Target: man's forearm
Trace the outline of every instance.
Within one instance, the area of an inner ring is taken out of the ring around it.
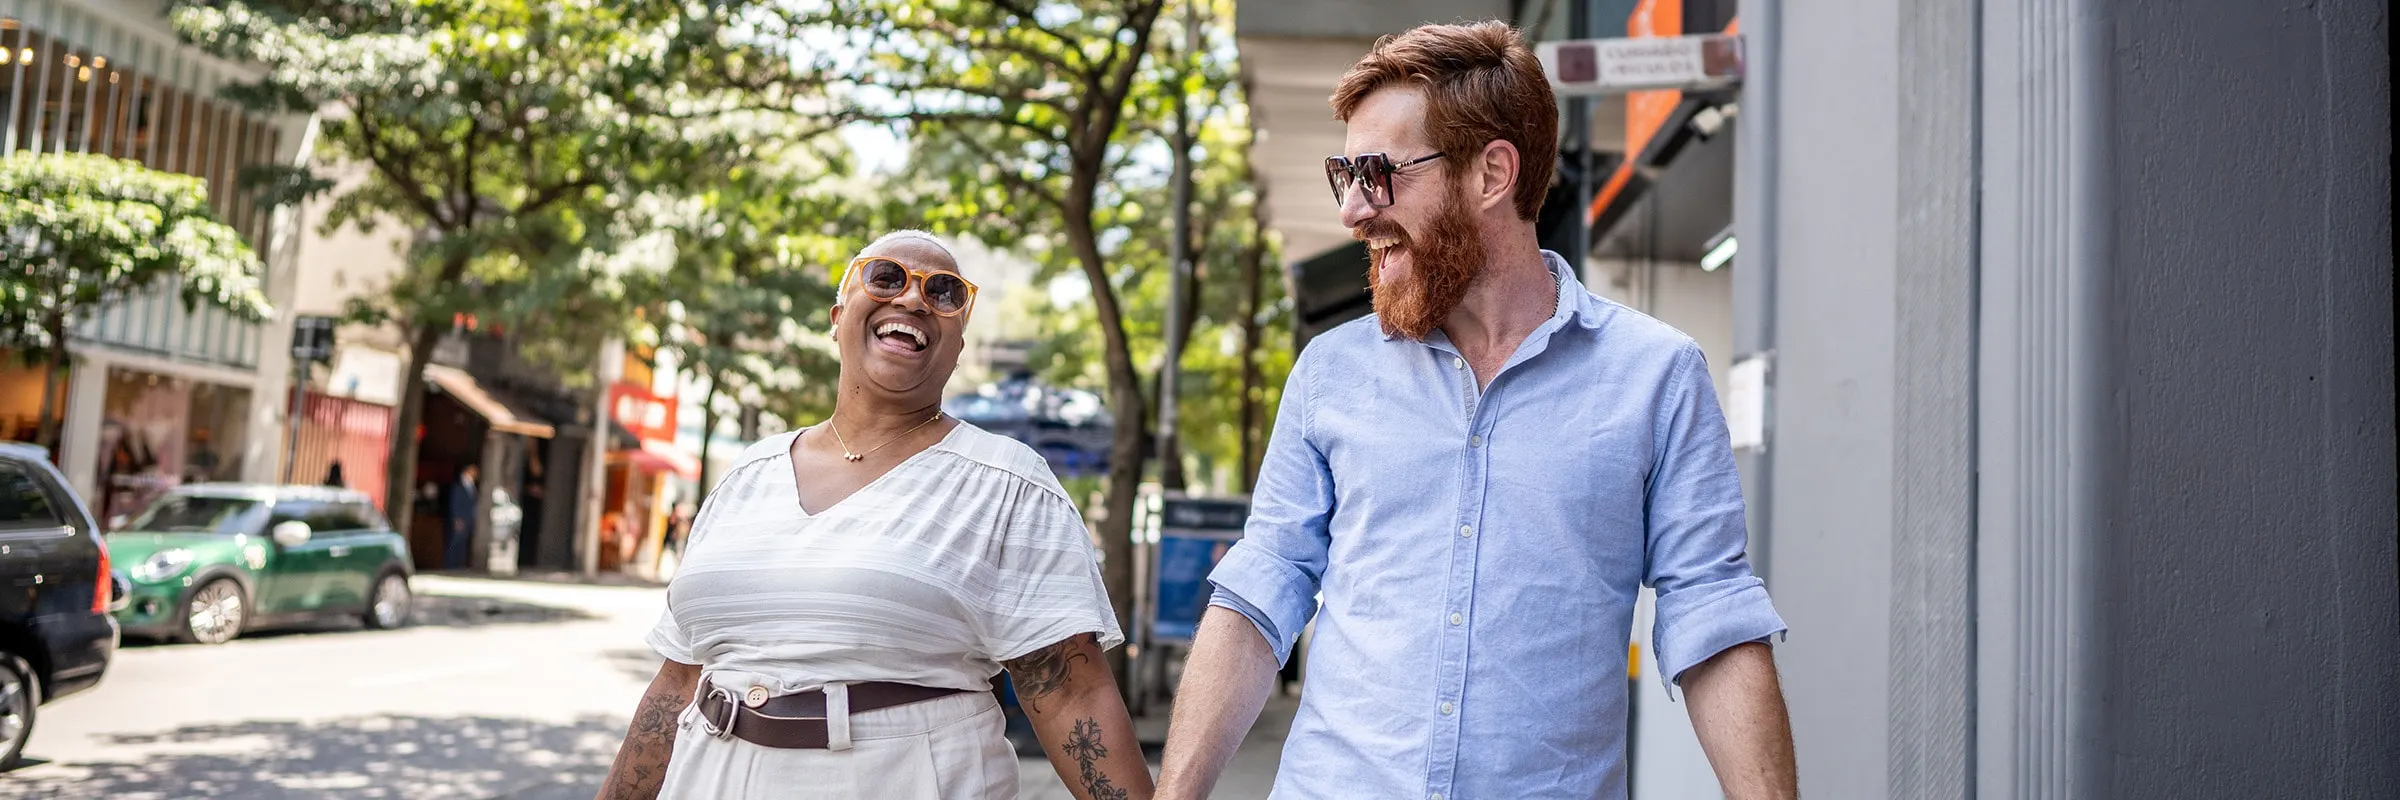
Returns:
[[[1769,645],[1753,642],[1737,645],[1684,672],[1681,682],[1695,731],[1728,800],[1780,800],[1797,797],[1796,765],[1788,715]]]
[[[1207,608],[1178,687],[1162,769],[1159,798],[1206,798],[1250,727],[1255,723],[1273,686],[1279,668],[1270,645],[1247,618],[1224,607]]]
[[[683,709],[689,705],[696,690],[699,667],[666,660],[639,703],[622,744],[598,795],[598,800],[650,800],[660,794],[677,731],[677,720]]]

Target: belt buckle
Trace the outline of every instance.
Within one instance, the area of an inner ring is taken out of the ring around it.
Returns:
[[[719,686],[711,685],[703,699],[718,699],[724,709],[724,722],[720,726],[703,706],[700,721],[705,732],[712,737],[720,739],[730,739],[733,734],[733,728],[742,707],[742,700],[731,689]]]

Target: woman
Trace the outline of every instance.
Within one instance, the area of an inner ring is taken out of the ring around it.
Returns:
[[[831,320],[841,359],[836,411],[821,425],[767,439],[744,452],[701,510],[668,595],[668,610],[647,640],[665,659],[641,702],[600,797],[607,798],[1011,798],[1017,794],[1017,762],[989,681],[1005,665],[1055,769],[1076,797],[1095,800],[1150,797],[1152,781],[1102,653],[1122,641],[1081,520],[1040,456],[1021,444],[941,416],[940,394],[956,365],[975,293],[946,248],[930,234],[906,230],[880,238],[852,262],[841,281]]]

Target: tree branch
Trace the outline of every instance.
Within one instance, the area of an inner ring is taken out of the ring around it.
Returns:
[[[1040,24],[1031,7],[1017,0],[990,0],[991,4],[1022,20],[1020,27],[1040,33],[1058,41],[1070,51],[1082,55],[1082,42],[1067,34],[1050,29]],[[1082,70],[1076,70],[1079,74],[1089,77],[1096,77],[1098,65],[1090,65],[1089,72]]]
[[[1003,181],[1020,191],[1031,195],[1057,209],[1066,210],[1066,205],[1058,195],[1034,181],[1025,177],[998,154],[971,137],[961,136],[955,137],[957,142],[981,158],[1000,167],[998,172]]]
[[[1025,43],[1012,40],[1006,32],[1021,26],[1007,26],[996,23],[984,29],[969,28],[935,17],[923,22],[888,21],[894,30],[930,33],[948,37],[971,49],[1003,51],[1016,54],[1050,67],[1088,80],[1093,77],[1090,65],[1077,65],[1058,53],[1041,49]],[[1027,24],[1021,27],[1043,32],[1070,44],[1068,52],[1080,57],[1081,52],[1072,48],[1072,40],[1032,23],[1029,15],[1018,14],[1026,18]],[[980,38],[975,35],[979,31],[998,31],[998,37]]]
[[[993,124],[1025,131],[1046,140],[1056,140],[1061,132],[1055,128],[1022,121],[1004,114],[993,113],[910,110],[901,112],[878,112],[848,111],[836,113],[831,117],[844,122],[890,123],[905,122],[922,125],[935,124]]]
[[[1164,0],[1139,0],[1128,9],[1125,26],[1135,31],[1135,41],[1128,45],[1117,44],[1115,38],[1111,37],[1111,74],[1095,96],[1109,100],[1078,134],[1084,140],[1076,149],[1078,159],[1088,159],[1091,166],[1096,168],[1100,165],[1113,130],[1123,114],[1125,100],[1129,94],[1158,15],[1163,8]]]
[[[456,222],[448,217],[438,198],[425,194],[423,184],[416,179],[417,166],[414,157],[403,158],[385,147],[382,135],[371,121],[372,117],[359,107],[360,100],[353,100],[351,117],[360,127],[362,143],[369,163],[395,185],[396,189],[438,227],[452,228]]]

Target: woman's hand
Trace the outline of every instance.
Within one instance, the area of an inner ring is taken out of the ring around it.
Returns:
[[[627,733],[596,800],[651,800],[660,794],[675,739],[679,715],[692,701],[702,669],[698,666],[665,659],[638,705]]]
[[[1153,796],[1153,779],[1133,733],[1132,724],[1101,651],[1091,634],[1080,634],[1005,664],[1017,695],[1058,774],[1079,800],[1147,800]]]

